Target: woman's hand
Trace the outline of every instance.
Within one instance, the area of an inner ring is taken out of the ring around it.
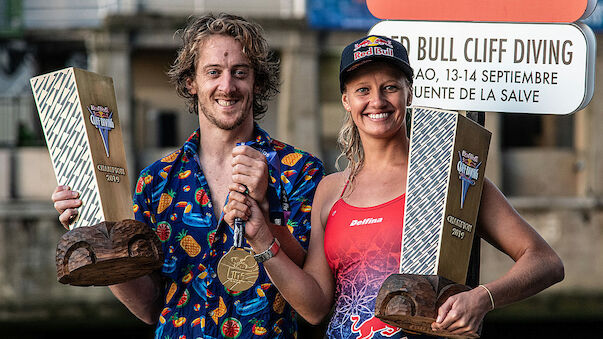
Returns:
[[[234,218],[241,218],[245,223],[245,236],[250,244],[253,248],[262,251],[269,247],[274,237],[271,232],[262,211],[256,201],[247,195],[238,191],[230,191],[228,202],[224,208],[224,220],[232,227],[234,224]]]
[[[485,315],[492,307],[490,298],[485,289],[478,287],[471,290],[453,295],[450,297],[439,307],[436,322],[432,323],[432,330],[437,331],[446,331],[458,335],[463,335],[472,337],[476,337],[481,323]]]

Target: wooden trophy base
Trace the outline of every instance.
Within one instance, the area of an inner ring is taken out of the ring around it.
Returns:
[[[376,299],[375,316],[386,323],[403,329],[409,332],[452,338],[478,338],[479,334],[473,337],[456,335],[441,331],[435,332],[431,330],[431,324],[436,321],[438,308],[451,296],[458,293],[470,290],[468,286],[456,283],[440,276],[434,275],[392,274],[383,283]]]
[[[117,222],[111,222],[105,221],[93,226],[76,227],[62,236],[57,246],[56,262],[58,282],[78,286],[103,286],[121,283],[150,273],[163,265],[163,255],[160,242],[155,233],[144,223],[129,219]]]

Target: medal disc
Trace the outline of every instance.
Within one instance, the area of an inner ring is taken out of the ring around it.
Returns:
[[[240,248],[232,248],[219,260],[217,271],[218,277],[221,283],[229,290],[238,292],[247,290],[255,284],[259,273],[259,268],[256,261],[250,253]]]

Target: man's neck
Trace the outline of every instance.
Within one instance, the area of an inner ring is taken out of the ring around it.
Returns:
[[[228,193],[228,187],[232,181],[232,150],[238,142],[244,142],[252,140],[254,127],[252,118],[233,130],[227,130],[221,129],[212,124],[200,120],[200,136],[199,155],[200,163],[207,181],[210,191],[215,216],[219,216],[224,205],[226,197]]]
[[[200,138],[199,153],[202,158],[210,158],[213,162],[218,161],[223,161],[231,158],[232,149],[237,143],[249,141],[253,139],[254,128],[253,119],[232,130],[227,130],[221,129],[213,125],[205,124],[200,124]]]

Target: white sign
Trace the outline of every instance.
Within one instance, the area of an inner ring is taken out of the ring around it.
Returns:
[[[456,110],[552,114],[569,114],[584,108],[591,100],[594,88],[595,38],[589,27],[579,24],[541,24],[407,21],[382,21],[372,28],[368,34],[387,36],[399,41],[407,48],[411,65],[414,70],[414,105]]]

